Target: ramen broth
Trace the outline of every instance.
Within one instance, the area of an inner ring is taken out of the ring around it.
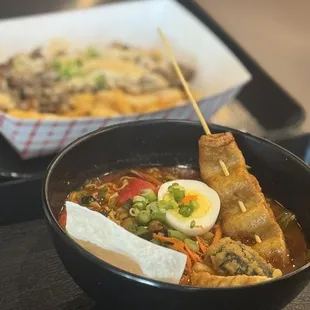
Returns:
[[[125,224],[131,220],[127,206],[121,207],[110,203],[115,193],[119,193],[127,186],[131,178],[137,178],[153,184],[154,192],[158,191],[161,184],[170,181],[184,179],[201,181],[199,171],[186,167],[160,167],[142,168],[140,167],[135,169],[126,169],[109,173],[99,177],[87,180],[80,188],[69,194],[68,199],[70,201],[78,203],[90,209],[101,213],[130,231],[130,229]],[[282,270],[282,274],[286,274],[306,264],[307,260],[307,246],[305,238],[301,228],[296,219],[292,217],[286,224],[287,225],[283,231],[290,256],[290,264],[283,266],[273,266]],[[289,212],[280,203],[272,199],[267,199],[277,220],[281,215]],[[210,235],[214,238],[217,233],[216,229],[221,225],[221,219],[219,215],[215,226],[210,230]],[[180,284],[190,284],[189,273],[185,272]],[[196,252],[192,249],[198,256],[203,257],[202,250],[203,246],[200,242],[200,249]],[[251,246],[254,240],[238,240],[245,244]],[[201,239],[207,248],[212,242],[212,238],[211,241]],[[165,247],[165,243],[160,243],[159,240],[151,238],[151,242],[155,242]],[[145,224],[145,233],[140,235],[143,237],[146,235],[150,225]],[[162,229],[162,224],[158,221],[151,221],[159,225],[158,230]],[[62,222],[62,211],[60,214],[60,224],[64,226]],[[167,236],[167,230],[165,229],[165,236]],[[106,195],[111,195],[108,200]],[[195,237],[191,240],[196,242]],[[223,234],[221,238],[226,237]]]

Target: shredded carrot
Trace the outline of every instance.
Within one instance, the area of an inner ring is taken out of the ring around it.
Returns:
[[[188,255],[192,261],[197,262],[201,262],[201,260],[199,256],[195,253],[189,249],[189,248],[185,243],[184,245],[185,249],[188,254]]]
[[[184,249],[183,246],[181,246],[177,244],[173,244],[169,247],[171,248],[182,253],[187,255],[187,253]]]
[[[208,249],[208,248],[204,242],[203,242],[199,236],[196,236],[197,241],[200,249],[203,254],[207,254],[206,253]]]
[[[187,255],[187,252],[182,248],[175,244],[174,244],[170,246],[170,248],[180,252]]]
[[[157,239],[162,242],[166,242],[174,244],[181,248],[184,248],[184,243],[178,239],[173,237],[166,237],[160,234],[155,234],[154,232],[153,237],[155,239]]]
[[[201,260],[200,256],[191,250],[190,249],[185,243],[176,238],[163,236],[162,234],[158,234],[154,233],[153,238],[158,240],[162,242],[170,243],[172,244],[168,247],[174,250],[182,253],[186,255],[187,255],[186,267],[189,274],[192,272],[192,261],[195,262],[201,262]]]
[[[192,200],[197,200],[198,198],[198,196],[196,195],[187,195],[189,196],[185,196],[182,200],[182,203],[185,204],[191,203],[189,202]]]
[[[216,224],[215,226],[214,224],[215,231],[215,235],[213,239],[212,244],[214,244],[218,242],[222,237],[222,233],[221,226]]]
[[[191,273],[192,271],[192,262],[190,258],[188,257],[190,256],[187,256],[187,260],[186,265],[188,273]]]

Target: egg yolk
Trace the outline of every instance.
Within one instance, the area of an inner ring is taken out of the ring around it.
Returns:
[[[194,200],[199,203],[197,204],[200,206],[196,209],[194,211],[189,217],[185,217],[181,214],[179,212],[179,208],[173,209],[168,211],[180,220],[187,222],[190,219],[196,219],[201,218],[207,215],[211,207],[210,201],[203,195],[200,193],[196,191],[192,190],[186,190],[185,195],[183,199],[184,202],[185,200],[187,205],[190,201],[190,200]]]

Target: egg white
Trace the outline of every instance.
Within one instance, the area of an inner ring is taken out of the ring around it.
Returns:
[[[168,210],[166,214],[166,219],[168,224],[175,229],[189,236],[201,235],[209,231],[215,224],[219,214],[220,208],[220,199],[217,193],[211,188],[201,181],[180,179],[167,182],[161,185],[158,192],[158,200],[162,200],[168,192],[168,187],[177,182],[181,186],[185,188],[186,196],[193,193],[199,196],[198,197],[203,203],[199,205],[199,208],[192,215],[188,217],[184,217],[175,210]],[[196,222],[195,223],[195,227],[190,228],[192,221]]]

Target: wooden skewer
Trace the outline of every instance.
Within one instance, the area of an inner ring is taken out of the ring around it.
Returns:
[[[207,136],[211,134],[211,132],[203,116],[193,95],[192,94],[188,84],[185,79],[183,74],[180,68],[177,63],[176,59],[167,39],[159,27],[158,31],[161,38],[166,48],[167,52],[169,55],[176,72],[178,76],[181,81],[184,88],[193,106]],[[221,159],[219,162],[225,176],[229,176],[229,172],[226,165],[225,164]]]
[[[219,160],[219,163],[222,169],[225,176],[229,176],[230,174],[225,163],[221,160]]]
[[[239,200],[238,203],[241,211],[244,213],[247,211],[245,206],[243,202]]]
[[[184,88],[193,106],[207,136],[211,134],[211,132],[202,114],[194,97],[186,80],[185,79],[183,74],[177,62],[173,52],[170,46],[168,41],[160,28],[158,28],[158,32],[166,48],[167,52],[169,55],[176,72],[178,76],[181,81]],[[219,163],[225,176],[229,176],[230,174],[225,163],[221,160],[219,160]]]
[[[255,237],[255,239],[257,243],[261,243],[262,241],[260,237],[256,234],[254,235]]]
[[[179,67],[173,52],[170,46],[168,41],[160,28],[158,28],[158,32],[166,48],[167,52],[169,55],[176,72],[193,106],[207,136],[208,135],[212,134],[202,114],[194,97],[191,92],[190,88],[181,71],[180,67]],[[219,160],[219,163],[225,176],[229,176],[230,175],[226,165],[222,160]],[[246,212],[246,208],[243,202],[242,201],[238,201],[241,212]],[[261,238],[257,235],[255,233],[255,239],[257,243],[261,243],[262,242]]]
[[[168,41],[164,35],[160,28],[158,28],[158,31],[161,38],[171,59],[173,65],[178,76],[181,81],[186,92],[193,106],[202,125],[205,131],[206,135],[210,135],[212,133],[211,132],[200,110],[196,101],[193,96],[180,68],[179,67],[173,53],[171,49]]]

